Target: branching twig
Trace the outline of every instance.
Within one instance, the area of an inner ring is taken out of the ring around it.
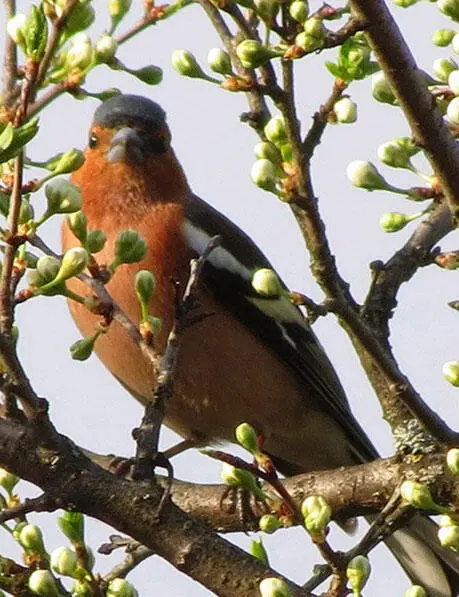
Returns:
[[[42,494],[41,496],[31,499],[27,499],[15,506],[0,511],[0,524],[13,519],[22,517],[31,512],[50,512],[54,511],[60,507],[56,501],[47,494]]]

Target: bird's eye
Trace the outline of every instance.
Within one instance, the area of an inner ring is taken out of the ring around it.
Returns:
[[[91,148],[95,148],[97,145],[99,141],[99,139],[97,135],[93,133],[90,135],[89,142],[89,147]]]

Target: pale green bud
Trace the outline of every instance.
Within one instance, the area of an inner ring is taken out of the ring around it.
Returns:
[[[279,148],[288,142],[288,138],[284,119],[282,115],[277,115],[268,121],[264,128],[264,132],[268,140],[272,143],[278,148]]]
[[[304,518],[304,525],[308,532],[312,534],[322,533],[326,528],[330,521],[332,512],[331,508],[322,496],[309,496],[301,503],[301,511]]]
[[[442,368],[442,372],[445,379],[452,385],[459,388],[459,361],[449,361],[444,364]]]
[[[228,53],[223,50],[219,48],[214,48],[209,51],[207,59],[210,69],[216,73],[223,75],[233,75],[231,60]]]
[[[77,211],[67,216],[67,222],[70,229],[76,238],[84,245],[87,235],[87,218],[85,214],[81,211]],[[87,250],[89,250],[86,246]]]
[[[66,66],[68,70],[77,69],[83,70],[90,65],[93,59],[93,50],[90,39],[87,34],[81,32],[76,34],[72,39],[71,45],[66,54]]]
[[[352,161],[347,167],[346,172],[348,178],[353,185],[357,187],[366,189],[370,191],[377,190],[384,190],[388,189],[388,184],[372,163],[368,161]]]
[[[132,0],[108,0],[108,8],[110,16],[112,20],[112,27],[116,26],[122,19],[126,15],[130,8]]]
[[[275,146],[275,145],[269,142],[259,142],[254,148],[254,152],[255,156],[259,159],[266,159],[270,161],[277,166],[280,166],[282,162],[282,156],[278,149]]]
[[[449,45],[452,41],[455,35],[455,31],[450,29],[437,29],[432,35],[432,43],[439,47],[445,47]]]
[[[65,25],[65,31],[72,34],[85,30],[95,21],[95,12],[93,6],[89,3],[91,2],[77,1],[66,20]]]
[[[97,334],[93,334],[93,335],[83,338],[75,342],[70,346],[70,350],[71,358],[78,361],[84,361],[88,359],[92,355],[95,346],[95,342],[97,338]]]
[[[406,137],[398,137],[393,140],[393,143],[396,143],[406,155],[410,158],[417,154],[421,151],[421,148],[414,142],[412,138]]]
[[[235,436],[238,443],[244,448],[251,453],[254,454],[258,453],[259,451],[257,439],[257,435],[255,430],[250,424],[246,423],[242,423],[236,427],[235,432]]]
[[[442,547],[446,547],[451,548],[457,552],[459,549],[459,526],[455,525],[449,526],[443,526],[438,529],[438,538],[440,543]]]
[[[456,22],[459,22],[459,0],[437,0],[437,6],[441,12],[449,17]]]
[[[377,72],[372,78],[372,94],[374,98],[379,102],[394,105],[397,103],[395,96],[389,83],[385,77],[383,72]]]
[[[132,263],[140,261],[145,257],[147,249],[145,241],[139,236],[137,232],[131,230],[127,230],[120,233],[115,243],[115,260],[117,264],[126,263]]]
[[[385,232],[392,233],[397,232],[404,228],[412,219],[404,213],[396,212],[387,212],[382,215],[379,221],[380,226]]]
[[[422,586],[418,585],[413,585],[407,589],[404,594],[404,597],[428,597],[426,592],[425,590]]]
[[[80,189],[68,181],[63,179],[54,179],[45,186],[45,193],[47,200],[47,214],[50,215],[57,213],[72,213],[80,210],[82,205],[82,198]]]
[[[18,222],[20,224],[24,224],[28,222],[34,218],[34,210],[28,198],[22,198],[21,203]]]
[[[52,172],[57,175],[60,174],[67,174],[72,172],[78,169],[83,165],[84,161],[84,155],[82,151],[74,148],[60,155],[59,160],[53,165]]]
[[[257,499],[264,500],[264,495],[257,483],[255,477],[248,471],[237,468],[227,463],[223,463],[222,466],[221,477],[223,482],[229,486],[236,487],[241,487],[253,493]]]
[[[448,86],[455,96],[459,96],[459,70],[454,70],[449,74],[448,79]]]
[[[273,577],[262,579],[259,585],[260,595],[262,597],[291,597],[291,593],[287,584],[283,580]]]
[[[394,4],[399,7],[406,8],[407,8],[413,5],[419,1],[420,0],[393,0]]]
[[[362,555],[358,555],[351,560],[347,566],[346,573],[349,583],[349,585],[355,596],[360,596],[361,592],[367,581],[371,572],[371,566],[368,558]]]
[[[34,593],[42,597],[60,597],[60,595],[55,579],[49,570],[35,570],[30,576],[28,580],[28,588]]]
[[[25,524],[20,530],[17,536],[17,540],[24,549],[28,551],[37,553],[42,555],[46,555],[46,551],[43,540],[43,536],[41,530],[38,526],[31,524]]]
[[[446,457],[446,461],[448,468],[452,474],[457,475],[459,474],[459,448],[451,448],[447,453]]]
[[[26,23],[27,17],[25,14],[19,13],[14,16],[8,20],[6,28],[8,34],[11,39],[19,46],[23,47],[25,42],[24,35],[24,31]]]
[[[157,85],[162,81],[163,73],[162,69],[154,65],[148,65],[136,70],[127,71],[141,81],[149,85]]]
[[[433,72],[437,79],[445,83],[447,82],[449,75],[452,71],[457,69],[458,67],[455,61],[451,59],[439,58],[434,61],[433,66]]]
[[[356,122],[357,118],[357,104],[347,97],[343,97],[337,101],[334,105],[333,110],[336,116],[338,122],[343,123],[343,124]]]
[[[270,21],[275,18],[279,10],[280,6],[278,0],[253,0],[256,12],[260,16],[264,19]]]
[[[86,580],[77,580],[74,584],[72,588],[72,597],[93,597],[94,593],[91,587]]]
[[[321,48],[323,44],[323,40],[322,40],[311,35],[304,31],[298,34],[295,38],[295,45],[297,46],[306,52],[312,52]]]
[[[62,515],[58,517],[58,524],[65,536],[73,543],[83,543],[84,537],[84,518],[82,514],[77,512],[64,511]]]
[[[84,247],[88,252],[92,254],[100,252],[104,248],[106,241],[106,234],[101,230],[94,230],[87,233],[86,239],[84,243]]]
[[[290,5],[289,9],[289,13],[292,18],[296,21],[302,24],[307,20],[309,13],[309,6],[307,1],[303,0],[294,0]]]
[[[271,514],[266,514],[261,517],[259,521],[259,526],[260,530],[268,534],[271,534],[283,526],[277,517]]]
[[[322,19],[317,18],[313,17],[306,20],[303,26],[305,33],[310,36],[318,40],[322,43],[325,39],[326,35],[326,29],[323,23]]]
[[[135,278],[135,288],[136,292],[139,302],[144,304],[148,304],[155,292],[156,288],[156,281],[155,277],[151,271],[145,270],[141,270],[136,273]]]
[[[400,489],[400,493],[403,500],[410,505],[420,509],[434,510],[438,508],[433,499],[428,487],[416,481],[407,480],[402,483]]]
[[[83,272],[86,268],[89,260],[89,255],[85,248],[79,247],[73,247],[65,252],[61,262],[61,265],[55,280],[64,281]]]
[[[97,41],[95,45],[95,57],[96,61],[101,63],[105,63],[109,62],[115,57],[118,45],[114,38],[110,34],[104,33]]]
[[[43,282],[40,285],[46,284],[51,281],[55,279],[59,271],[61,265],[59,260],[52,256],[44,255],[37,260],[36,270],[40,277]]]
[[[457,54],[459,54],[459,34],[455,34],[452,40],[452,45],[453,51]]]
[[[275,298],[280,296],[283,292],[283,288],[275,271],[268,268],[261,268],[254,273],[252,279],[252,286],[257,293],[262,296]]]
[[[260,159],[253,164],[250,175],[254,184],[263,189],[270,192],[277,193],[276,183],[278,178],[275,165],[270,161],[266,159]]]
[[[446,113],[447,116],[450,121],[455,124],[459,124],[459,97],[456,97],[452,99],[448,105]]]
[[[255,40],[247,39],[239,43],[236,49],[237,55],[245,68],[256,68],[266,63],[273,56],[273,52]]]
[[[77,557],[75,552],[66,546],[57,547],[51,554],[50,559],[51,568],[58,574],[64,576],[73,577],[77,567]]]
[[[132,584],[122,578],[116,578],[109,582],[106,594],[106,597],[137,597],[138,593]]]
[[[192,53],[186,50],[177,49],[173,51],[171,60],[173,68],[181,75],[193,78],[206,78],[205,74]]]
[[[398,168],[409,168],[411,165],[409,156],[400,144],[395,141],[390,141],[379,146],[377,151],[378,159],[385,164],[391,167]]]
[[[250,552],[252,556],[253,556],[267,566],[269,566],[269,562],[268,555],[264,546],[261,537],[252,541],[250,545]]]

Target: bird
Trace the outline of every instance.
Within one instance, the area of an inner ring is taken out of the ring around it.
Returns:
[[[270,262],[249,237],[224,215],[193,193],[171,144],[171,134],[163,107],[148,98],[131,94],[118,94],[99,105],[94,114],[83,164],[72,176],[72,182],[80,188],[89,229],[102,229],[106,235],[106,245],[96,256],[98,263],[107,264],[113,262],[116,238],[122,230],[134,230],[146,241],[147,253],[140,262],[120,266],[105,287],[126,314],[138,325],[141,315],[134,288],[134,277],[141,268],[152,271],[156,279],[156,291],[149,304],[150,312],[162,320],[162,331],[155,336],[153,347],[159,363],[175,318],[174,279],[182,289],[188,280],[190,259],[202,254],[215,234],[222,240],[206,259],[199,281],[196,299],[203,313],[209,314],[183,330],[173,384],[173,395],[167,406],[164,423],[183,438],[176,451],[191,447],[234,441],[234,430],[240,423],[249,422],[263,438],[263,448],[284,476],[364,463],[380,456],[351,411],[343,388],[327,355],[300,309],[290,301],[286,292],[264,293],[253,282],[258,271],[274,271]],[[431,597],[448,597],[457,593],[459,585],[459,557],[439,546],[433,521],[416,515],[410,527],[399,530],[385,541],[413,581],[425,587]],[[116,320],[96,341],[95,350],[100,360],[133,397],[144,404],[151,400],[156,382],[155,369]],[[69,301],[71,314],[84,337],[92,334],[99,318],[77,301]],[[62,230],[63,251],[79,244],[66,222]],[[81,281],[74,279],[70,289],[81,294],[87,294]]]

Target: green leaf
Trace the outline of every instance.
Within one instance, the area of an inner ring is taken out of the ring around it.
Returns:
[[[43,56],[46,46],[48,31],[47,21],[41,6],[39,7],[32,5],[24,27],[25,49],[27,56],[33,61],[38,62]]]
[[[36,134],[38,131],[38,119],[34,118],[20,127],[16,128],[10,123],[8,124],[0,135],[0,163],[3,163],[15,157],[22,147],[28,143]]]

